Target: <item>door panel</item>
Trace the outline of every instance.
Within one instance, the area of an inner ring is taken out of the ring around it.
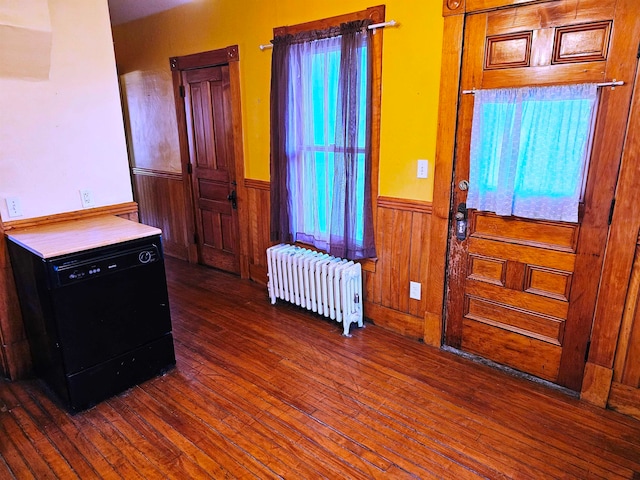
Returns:
[[[453,221],[451,229],[445,340],[447,344],[577,390],[580,386],[608,227],[608,212],[613,194],[623,136],[611,133],[619,123],[620,112],[611,111],[608,103],[617,93],[609,89],[602,89],[593,147],[584,199],[577,223],[532,220],[467,210],[467,239],[457,240]],[[461,90],[550,85],[607,81],[616,64],[611,60],[617,0],[567,0],[547,2],[466,16]],[[469,178],[469,156],[474,95],[461,95],[459,107],[452,218],[466,200],[466,191],[457,187],[461,181]],[[611,151],[603,146],[612,140]]]
[[[231,125],[231,113],[228,66],[217,66],[184,71],[182,76],[185,87],[185,110],[187,114],[187,129],[192,170],[192,178],[199,259],[201,263],[239,274],[238,214],[232,197],[235,187],[233,148],[233,131]]]

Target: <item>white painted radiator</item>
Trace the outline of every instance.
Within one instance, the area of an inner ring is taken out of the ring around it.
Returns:
[[[362,280],[361,264],[288,244],[281,244],[267,249],[268,277],[268,287],[271,303],[275,305],[276,299],[285,300],[334,320],[343,324],[343,335],[349,336],[350,324],[357,323],[361,328],[363,325]]]

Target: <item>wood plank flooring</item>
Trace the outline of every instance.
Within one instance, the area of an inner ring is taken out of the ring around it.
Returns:
[[[394,334],[372,325],[353,330],[351,338],[342,337],[340,325],[281,302],[271,307],[264,287],[217,271],[168,258],[167,267],[178,366],[164,376],[147,382],[80,414],[69,415],[43,394],[39,381],[0,382],[0,478],[122,479],[189,478],[391,479],[416,478],[515,478],[640,479],[640,423],[617,413],[592,407],[559,391],[548,388]]]

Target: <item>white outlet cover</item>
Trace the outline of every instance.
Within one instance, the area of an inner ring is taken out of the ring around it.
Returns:
[[[6,203],[8,211],[9,217],[13,218],[23,216],[21,204],[19,197],[6,197]]]
[[[92,191],[88,189],[83,189],[85,190],[80,190],[81,203],[82,203],[83,208],[86,208],[94,206],[95,204]]]
[[[410,290],[409,294],[410,298],[417,300],[421,300],[421,283],[417,282],[410,281]]]

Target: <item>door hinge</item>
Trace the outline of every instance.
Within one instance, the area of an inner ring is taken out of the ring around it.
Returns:
[[[186,94],[184,85],[180,85],[179,88],[179,93],[182,98],[185,98]]]
[[[197,233],[194,233],[193,238],[194,243],[197,244],[199,243],[199,238]]]
[[[591,341],[588,341],[586,347],[584,361],[586,362],[588,361],[589,353],[590,353]]]
[[[192,174],[192,165],[193,164],[189,163],[187,165],[187,172],[188,174]]]
[[[616,201],[614,197],[611,202],[609,215],[608,220],[608,224],[611,225],[614,211],[615,203]]]

